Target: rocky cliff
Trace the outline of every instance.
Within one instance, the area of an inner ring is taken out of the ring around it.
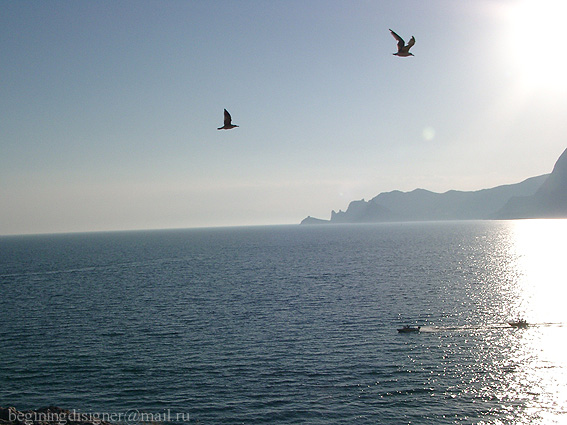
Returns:
[[[536,193],[530,196],[519,196],[511,198],[494,216],[494,218],[503,219],[534,218],[567,218],[567,148],[556,162],[552,172],[549,176],[536,192]]]
[[[552,173],[526,179],[520,183],[500,186],[476,191],[459,191],[453,190],[443,193],[437,193],[422,189],[407,192],[395,191],[382,193],[368,201],[362,200],[351,202],[346,211],[332,211],[330,220],[323,220],[310,217],[303,220],[301,224],[328,223],[360,223],[398,221],[461,220],[480,219],[503,219],[557,217],[567,217],[567,148],[555,163]]]

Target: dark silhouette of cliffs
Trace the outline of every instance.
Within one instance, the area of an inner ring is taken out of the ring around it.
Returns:
[[[536,193],[530,196],[517,196],[513,197],[496,213],[494,218],[503,219],[542,218],[567,218],[567,148],[556,162],[552,172],[536,192]]]
[[[395,191],[382,193],[368,201],[362,200],[351,202],[346,211],[332,212],[330,221],[307,217],[300,224],[341,223],[364,223],[398,221],[470,220],[479,219],[502,219],[556,217],[567,217],[567,148],[556,163],[552,173],[530,178],[518,183],[475,191],[459,191],[453,190],[443,193],[436,193],[421,188],[410,192]]]

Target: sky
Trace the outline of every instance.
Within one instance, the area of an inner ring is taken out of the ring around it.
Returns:
[[[567,144],[567,56],[561,51],[567,6],[563,0],[369,0],[252,0],[20,1],[2,0],[0,20],[0,235],[69,232],[282,224],[296,224],[308,215],[328,219],[332,210],[346,209],[351,200],[370,199],[382,192],[422,188],[437,192],[451,190],[477,190],[520,181],[549,172]],[[415,35],[414,57],[398,58],[390,27],[406,40]],[[225,107],[239,128],[220,132]]]

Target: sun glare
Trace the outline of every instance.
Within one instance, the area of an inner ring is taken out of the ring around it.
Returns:
[[[526,89],[567,90],[567,55],[563,52],[564,29],[567,16],[567,2],[563,0],[521,0],[515,3],[508,16],[510,20],[510,50],[513,55],[515,63],[514,74],[518,75]]]

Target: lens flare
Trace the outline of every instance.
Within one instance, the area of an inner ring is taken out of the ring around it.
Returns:
[[[434,139],[436,133],[434,128],[429,126],[423,129],[422,134],[423,139],[427,141],[430,141]]]

